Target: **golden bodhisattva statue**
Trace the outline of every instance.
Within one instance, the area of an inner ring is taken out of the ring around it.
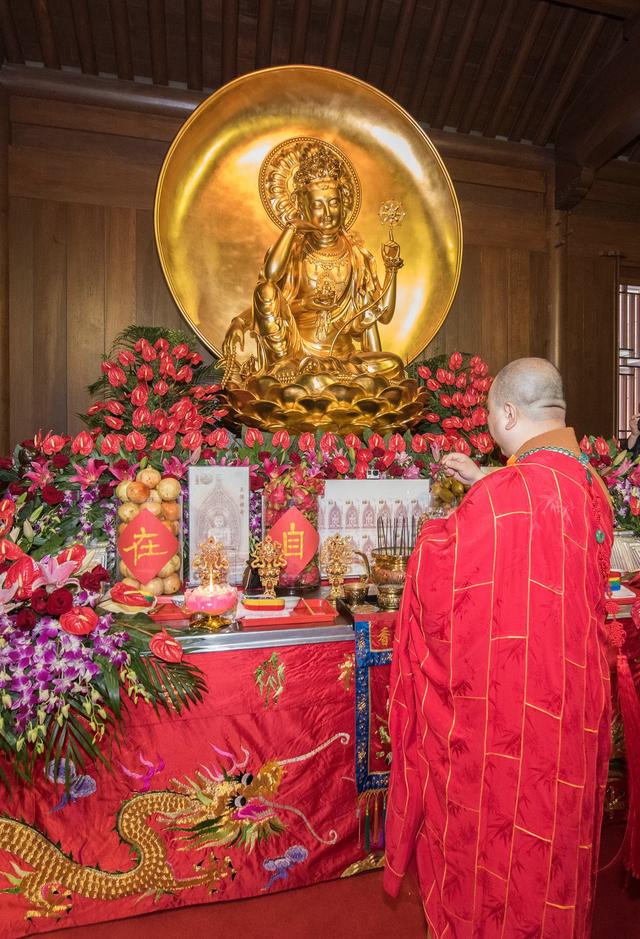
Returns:
[[[383,431],[404,428],[414,421],[422,405],[422,395],[415,382],[406,379],[402,359],[382,349],[378,324],[390,324],[396,306],[396,279],[403,262],[392,230],[404,214],[398,203],[385,203],[379,216],[390,228],[389,240],[381,246],[386,278],[381,285],[372,253],[348,232],[357,215],[361,199],[359,180],[346,155],[327,142],[312,138],[296,138],[285,141],[270,152],[261,166],[259,185],[264,208],[282,231],[266,255],[250,307],[232,320],[222,347],[227,401],[239,420],[271,429],[285,427],[296,432],[318,428],[342,431],[374,426]],[[240,361],[237,354],[244,349],[247,333],[255,340],[257,352]]]

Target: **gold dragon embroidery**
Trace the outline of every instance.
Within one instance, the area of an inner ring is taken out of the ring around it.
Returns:
[[[71,912],[74,895],[97,900],[111,900],[135,896],[154,896],[204,886],[214,893],[225,878],[235,876],[236,872],[230,857],[216,855],[212,849],[239,846],[251,852],[257,844],[286,830],[277,813],[290,812],[301,818],[311,835],[322,844],[335,844],[338,833],[332,829],[324,839],[317,834],[302,811],[295,807],[274,802],[287,765],[307,760],[337,740],[346,745],[351,738],[348,733],[338,733],[310,752],[300,756],[266,762],[255,775],[247,771],[250,754],[244,747],[241,763],[230,754],[213,746],[215,753],[232,761],[228,769],[203,768],[183,780],[171,780],[171,789],[135,794],[121,805],[116,821],[116,830],[122,841],[130,846],[138,859],[132,870],[111,872],[78,863],[33,826],[13,818],[0,817],[0,848],[16,858],[12,863],[13,872],[0,873],[11,885],[0,892],[22,894],[30,904],[25,918],[59,916]],[[205,860],[193,865],[193,873],[183,879],[175,875],[168,857],[167,833],[174,833],[181,851],[206,850]],[[163,832],[158,832],[150,825],[154,818]]]

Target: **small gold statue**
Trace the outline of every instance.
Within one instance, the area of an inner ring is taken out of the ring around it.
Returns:
[[[341,431],[374,425],[383,432],[408,426],[420,414],[420,390],[415,382],[406,379],[402,360],[395,354],[383,351],[378,324],[390,324],[395,312],[397,274],[404,264],[392,229],[405,217],[401,204],[389,201],[380,206],[380,220],[389,227],[389,239],[381,246],[386,278],[380,283],[373,254],[348,232],[358,213],[362,193],[356,173],[346,155],[329,142],[303,137],[286,140],[267,154],[260,171],[260,191],[266,211],[283,231],[267,252],[250,307],[232,320],[221,349],[227,400],[238,417],[270,429],[286,426],[295,432],[317,428]],[[240,363],[238,356],[248,333],[256,340],[257,354]]]
[[[279,582],[281,570],[287,566],[282,545],[278,542],[273,540],[270,536],[266,536],[262,541],[257,542],[251,554],[251,567],[257,570],[264,592],[265,597],[276,597],[275,588]]]
[[[335,600],[342,596],[342,586],[347,572],[352,563],[354,554],[352,542],[350,538],[337,534],[329,537],[323,542],[319,556],[321,567],[325,571],[331,587],[329,598]]]

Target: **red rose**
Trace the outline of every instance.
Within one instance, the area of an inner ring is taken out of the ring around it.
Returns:
[[[450,356],[449,363],[449,368],[454,372],[458,370],[462,365],[463,359],[461,353],[456,351]]]
[[[100,451],[103,456],[119,454],[120,450],[122,435],[109,433],[104,436],[100,446]]]
[[[59,564],[65,563],[69,561],[74,561],[76,565],[76,571],[81,567],[87,553],[86,547],[78,543],[75,543],[59,552],[56,559]]]
[[[344,474],[348,472],[350,468],[350,464],[348,459],[343,456],[339,455],[334,458],[332,462],[334,467],[339,473]]]
[[[155,383],[153,387],[155,394],[160,396],[164,396],[168,392],[169,388],[167,382],[161,379]],[[145,403],[144,401],[139,403]]]
[[[89,571],[85,571],[81,576],[79,581],[82,589],[95,593],[99,591],[102,583],[109,579],[109,575],[105,568],[99,565]]]
[[[64,631],[73,635],[87,635],[94,630],[98,622],[98,616],[91,607],[73,607],[72,609],[64,613],[60,617],[60,623],[61,627]]]
[[[116,430],[122,429],[123,425],[123,421],[119,418],[112,415],[106,415],[104,419],[105,425],[111,429]]]
[[[193,376],[192,370],[188,365],[184,365],[176,372],[175,377],[176,381],[187,383],[191,383]]]
[[[423,365],[418,366],[418,375],[425,381],[431,377],[432,373],[431,369]]]
[[[0,458],[0,470],[12,470],[13,466],[13,461],[11,457]]]
[[[123,370],[119,366],[115,366],[107,370],[107,380],[112,387],[117,387],[126,384],[126,376]]]
[[[189,353],[189,349],[188,345],[184,343],[180,343],[173,348],[172,353],[175,358],[179,360],[186,357]]]
[[[185,449],[192,451],[194,451],[201,447],[204,439],[200,430],[192,430],[183,435],[182,444]]]
[[[406,451],[406,443],[402,435],[395,433],[390,438],[388,444],[390,450],[395,453],[401,453]]]
[[[260,446],[264,444],[264,436],[257,428],[250,427],[246,430],[245,437],[245,444],[249,447],[254,447],[256,444]]]
[[[303,452],[312,452],[315,448],[315,438],[313,434],[309,432],[305,432],[299,436],[298,447]]]
[[[175,434],[170,432],[166,432],[159,435],[152,445],[153,450],[170,451],[175,448],[176,442]]]
[[[42,443],[42,449],[45,454],[51,455],[60,451],[65,446],[66,438],[60,435],[48,433]]]
[[[319,445],[322,453],[331,453],[336,449],[337,443],[336,436],[330,432],[325,432],[321,437]]]
[[[151,411],[145,406],[140,406],[134,410],[132,417],[132,423],[135,428],[139,427],[148,426],[151,422]]]
[[[64,454],[60,453],[56,453],[52,458],[52,465],[57,469],[63,469],[68,465],[70,461],[68,457]]]
[[[71,445],[72,453],[87,456],[92,452],[94,446],[94,441],[92,436],[86,431],[81,431],[74,439]]]
[[[20,496],[27,489],[19,483],[15,482],[11,482],[7,488],[8,493],[11,495]]]
[[[53,506],[58,505],[64,501],[64,493],[53,486],[47,484],[42,488],[41,493],[42,500],[49,505]]]
[[[33,593],[30,600],[30,604],[33,610],[40,614],[46,612],[48,597],[47,590],[43,587],[38,587]]]
[[[49,595],[47,601],[46,609],[49,614],[53,616],[58,616],[70,610],[73,605],[73,600],[71,592],[65,588],[58,588]]]
[[[118,354],[118,360],[122,366],[127,367],[135,362],[135,357],[131,351],[127,350],[121,350]]]
[[[147,438],[138,431],[131,431],[125,438],[124,445],[126,450],[129,452],[139,451],[145,448],[147,444]]]
[[[596,452],[599,456],[609,456],[609,445],[605,439],[600,436],[595,439],[594,443],[594,447]]]
[[[168,634],[164,628],[150,640],[149,645],[150,651],[159,658],[168,662],[180,662],[183,657],[183,651],[179,642]]]
[[[278,430],[273,434],[272,445],[275,447],[280,447],[285,450],[289,448],[291,441],[289,433],[285,430]]]
[[[37,620],[36,614],[32,609],[24,608],[17,613],[15,620],[15,627],[24,631],[32,629],[35,625]]]

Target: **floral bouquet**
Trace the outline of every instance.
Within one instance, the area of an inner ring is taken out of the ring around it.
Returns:
[[[324,480],[318,475],[312,475],[306,467],[300,465],[268,482],[264,489],[264,525],[265,533],[269,533],[278,522],[292,509],[296,509],[316,532],[318,527],[319,497],[324,492]],[[289,572],[286,568],[280,575],[280,586],[289,588],[312,589],[320,584],[320,574],[316,552],[299,572]],[[304,548],[303,540],[298,548],[302,552]]]
[[[109,574],[82,545],[76,544],[55,555],[35,560],[5,536],[12,519],[6,519],[0,526],[0,550],[4,569],[0,577],[0,750],[20,778],[30,783],[38,757],[42,757],[46,768],[53,766],[54,777],[72,766],[83,767],[86,760],[99,760],[109,765],[99,746],[106,731],[122,719],[122,692],[132,698],[178,710],[201,698],[205,687],[199,670],[178,660],[174,650],[154,636],[150,641],[141,624],[132,619],[125,632],[113,614],[100,611],[100,594]],[[0,778],[9,787],[9,773],[0,765]],[[160,657],[143,656],[155,643]],[[169,635],[169,645],[180,646]]]
[[[616,527],[629,530],[640,536],[640,458],[634,459],[628,451],[620,449],[616,439],[607,440],[599,436],[584,436],[580,442],[580,448],[589,458],[589,462],[598,472],[607,486],[612,502]]]

